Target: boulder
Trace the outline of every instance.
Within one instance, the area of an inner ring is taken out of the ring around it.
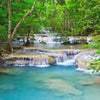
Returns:
[[[90,66],[90,62],[93,62],[93,59],[90,59],[87,55],[86,53],[81,53],[77,58],[77,60],[76,58],[78,68],[85,69],[86,71],[88,66],[89,67]]]
[[[50,65],[56,63],[56,60],[54,56],[49,56],[49,63]]]

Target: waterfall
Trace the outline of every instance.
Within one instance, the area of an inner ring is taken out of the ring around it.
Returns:
[[[45,60],[41,62],[40,61],[34,66],[39,67],[48,67],[49,66],[49,62],[47,58],[46,60]]]
[[[49,62],[48,59],[41,61],[37,61],[39,62],[35,63],[35,59],[34,59],[31,57],[24,57],[20,58],[14,58],[6,60],[4,66],[11,66],[9,65],[23,67],[27,66],[34,67],[48,67],[49,66]]]
[[[67,54],[65,52],[63,56],[63,61],[66,62],[64,61],[68,60]]]
[[[23,67],[27,64],[24,63],[27,62],[23,59],[25,58],[21,59],[17,59],[14,64],[14,61],[12,65],[15,66],[19,66]],[[12,61],[7,62],[9,63],[10,62],[11,64]]]
[[[68,58],[65,52],[64,54],[56,57],[56,64],[60,64],[68,60]]]
[[[34,61],[31,57],[29,61],[29,66],[34,66]]]
[[[61,56],[57,56],[56,59],[56,63],[63,62],[61,60]]]
[[[38,56],[34,57],[36,56],[21,56],[15,57],[17,56],[11,57],[6,59],[5,62],[4,66],[11,66],[9,65],[16,66],[22,66],[20,67],[26,66],[35,67],[33,66],[38,67],[47,67],[50,65],[48,64],[52,62],[52,60],[50,59],[49,59],[51,54],[54,55],[53,58],[52,58],[54,63],[53,64],[56,62],[57,65],[73,65],[74,64],[75,65],[76,64],[76,60],[77,58],[81,53],[81,51],[75,51],[69,50],[65,51],[61,52],[63,51],[58,52],[57,50],[57,52],[53,51],[52,52],[50,51],[51,52],[44,50],[46,51],[40,50],[35,49],[36,52],[40,52],[41,53],[42,52],[48,55],[47,58],[43,59],[45,58],[42,59],[41,56],[37,57]],[[32,49],[29,49],[31,52],[35,50]],[[29,50],[27,49],[23,51],[25,51],[25,52]],[[74,57],[72,60],[73,55]]]
[[[56,64],[59,65],[76,65],[76,61],[77,57],[82,53],[75,54],[73,59],[68,59],[67,54],[68,53],[64,53],[62,57],[63,57],[63,61],[61,61],[61,56],[56,57]]]

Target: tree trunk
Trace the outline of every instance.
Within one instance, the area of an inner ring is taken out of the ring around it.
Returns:
[[[7,50],[5,51],[13,52],[12,42],[11,37],[11,35],[8,35],[8,37],[5,49]]]
[[[7,36],[11,35],[11,27],[12,21],[11,8],[11,2],[12,1],[8,0],[8,21],[9,19],[8,26],[8,33],[9,35]]]
[[[31,30],[31,27],[29,27],[29,31],[27,35],[27,40],[24,45],[25,46],[30,46],[31,43],[30,42],[29,38]]]
[[[12,47],[12,41],[14,37],[14,35],[15,35],[17,30],[18,30],[19,27],[28,15],[30,15],[33,11],[35,6],[36,0],[34,0],[33,5],[29,11],[25,14],[15,27],[11,35],[10,36],[8,32],[8,40],[6,46],[6,48],[10,48],[6,50],[12,52],[13,48]],[[8,0],[8,4],[9,16],[9,25],[10,23],[11,9],[10,11],[11,7],[10,0]],[[10,26],[9,29],[10,30]],[[9,7],[9,5],[10,5],[10,6]],[[9,31],[9,32],[10,32],[11,31]]]
[[[29,39],[30,33],[30,31],[27,35],[27,40],[25,44],[25,46],[30,46],[30,44],[31,44]]]
[[[12,21],[11,8],[11,0],[7,0],[8,4],[8,38],[7,43],[5,49],[8,51],[13,52],[12,46],[11,35],[11,27]]]

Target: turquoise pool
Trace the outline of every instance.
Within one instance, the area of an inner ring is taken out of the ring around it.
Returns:
[[[76,68],[77,67],[73,65],[71,66],[61,66],[53,65],[51,66],[46,68],[26,67],[22,68],[16,67],[12,67],[6,68],[10,70],[12,74],[11,75],[5,74],[0,74],[0,100],[100,100],[100,84],[95,80],[100,77],[97,75],[86,74],[86,73],[75,70]]]

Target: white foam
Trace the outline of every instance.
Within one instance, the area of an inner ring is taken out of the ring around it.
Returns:
[[[46,68],[44,67],[49,67],[51,65],[34,65],[37,67]]]
[[[58,62],[57,65],[75,65],[76,61],[75,63],[75,60],[71,59],[63,62]]]

